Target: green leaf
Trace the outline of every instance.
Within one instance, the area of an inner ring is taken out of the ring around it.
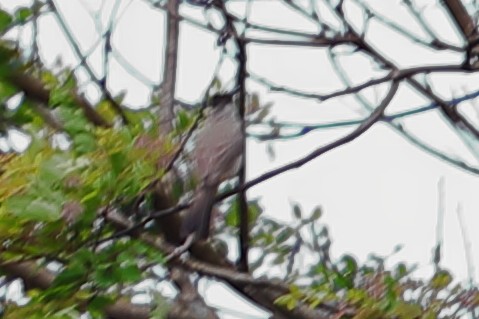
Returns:
[[[342,274],[347,275],[354,274],[357,272],[358,268],[357,262],[356,261],[352,256],[348,255],[344,255],[341,259],[341,264],[343,267],[341,270]]]
[[[432,310],[429,310],[422,314],[423,315],[419,318],[424,319],[435,319],[437,318],[437,314]]]
[[[364,290],[356,289],[352,288],[354,289],[349,289],[346,294],[346,300],[350,302],[350,303],[354,305],[362,303],[364,300],[368,298],[368,296],[366,292]]]
[[[62,206],[65,202],[65,197],[63,192],[57,190],[53,190],[50,186],[42,188],[38,188],[35,192],[32,192],[32,195],[36,195],[37,197],[38,198],[45,202],[50,203],[50,204],[61,208]]]
[[[406,265],[403,263],[401,263],[396,266],[395,274],[398,279],[399,279],[407,275],[408,271]]]
[[[382,312],[381,314],[381,310],[369,307],[368,308],[364,308],[360,309],[358,313],[352,318],[355,319],[377,319],[381,318]]]
[[[81,248],[76,252],[72,258],[72,263],[74,263],[78,265],[81,265],[86,266],[94,263],[95,259],[97,259],[98,255],[94,254],[91,250],[85,248]]]
[[[15,17],[19,22],[24,23],[32,16],[33,12],[31,8],[26,7],[22,7],[15,11]]]
[[[315,221],[319,219],[322,215],[322,208],[318,206],[316,206],[311,215],[311,220]]]
[[[64,105],[71,105],[73,102],[72,96],[70,93],[70,89],[66,87],[62,86],[52,88],[49,98],[49,103],[48,103],[50,107],[54,107]]]
[[[80,154],[84,154],[92,151],[95,150],[96,146],[97,146],[95,138],[91,135],[87,133],[81,133],[77,134],[73,137],[74,147],[76,151]]]
[[[452,281],[452,277],[448,271],[442,270],[436,273],[431,280],[431,284],[430,282],[431,287],[435,289],[439,289],[439,290],[447,287]]]
[[[257,201],[250,201],[248,207],[248,220],[250,225],[256,225],[258,217],[261,215],[262,209],[258,203]]]
[[[141,279],[141,272],[137,265],[129,265],[125,267],[121,267],[120,271],[121,273],[121,278],[122,282],[135,282]]]
[[[344,276],[338,273],[334,276],[334,284],[336,288],[340,289],[347,288],[351,288],[353,287],[353,283]]]
[[[182,110],[181,109],[178,113],[177,118],[177,129],[181,132],[182,132],[187,129],[188,129],[192,121],[191,118],[188,113]]]
[[[54,314],[54,318],[59,318],[57,319],[63,318],[67,319],[68,318],[76,318],[80,316],[80,314],[75,308],[75,306],[73,306],[66,308],[62,309]]]
[[[34,199],[34,197],[25,195],[26,196],[16,196],[8,198],[5,203],[6,206],[8,211],[9,211],[14,215],[20,215],[30,204]]]
[[[395,306],[391,311],[391,313],[395,316],[393,317],[397,317],[401,319],[411,319],[418,318],[420,317],[422,313],[422,309],[419,305],[402,302],[398,302]]]
[[[237,227],[239,224],[239,207],[236,200],[231,205],[230,209],[227,212],[225,216],[225,222],[227,226],[233,227]]]
[[[49,202],[45,200],[37,198],[36,199],[32,196],[27,195],[23,196],[17,196],[9,198],[6,202],[7,208],[11,213],[19,217],[35,221],[52,221],[57,220],[60,216],[61,208],[58,204]]]
[[[48,184],[52,184],[58,182],[65,176],[67,172],[66,167],[66,163],[68,159],[65,155],[61,154],[55,154],[55,155],[43,162],[40,167],[39,172],[39,177]]]
[[[393,250],[393,253],[397,253],[401,251],[403,249],[403,245],[401,244],[399,244],[395,246]]]
[[[8,82],[0,82],[0,99],[2,100],[6,100],[12,97],[19,92],[17,87],[14,86]],[[12,53],[8,52],[9,51],[5,52],[2,51],[2,47],[0,45],[0,65],[4,63],[8,63],[8,62],[12,57]],[[6,74],[0,73],[0,77],[5,75]],[[2,71],[9,71],[9,69],[5,70]]]
[[[118,176],[124,169],[128,163],[127,158],[122,152],[116,152],[110,155],[110,160],[112,168],[112,172],[113,172],[115,176]]]
[[[97,110],[104,119],[110,122],[114,121],[115,118],[117,114],[113,108],[112,106],[112,102],[108,100],[102,100],[97,106]]]
[[[297,219],[301,219],[302,217],[302,212],[301,208],[298,203],[294,203],[293,206],[293,211],[294,215]]]
[[[33,109],[28,101],[24,100],[23,100],[19,106],[13,110],[9,111],[7,114],[7,118],[13,122],[20,126],[22,126],[25,124],[33,122],[38,116],[34,113]]]
[[[87,272],[87,268],[82,265],[78,264],[74,264],[67,267],[59,274],[55,278],[53,285],[54,287],[59,286],[77,284],[82,282],[85,278]]]
[[[88,124],[82,117],[78,116],[74,113],[62,112],[64,114],[69,114],[67,115],[72,117],[65,121],[64,126],[65,129],[68,133],[73,135],[81,133],[87,132]]]
[[[5,11],[0,9],[0,33],[4,32],[4,31],[9,27],[13,20],[11,16]]]
[[[286,306],[287,309],[290,310],[294,309],[297,304],[297,299],[292,296],[294,295],[288,294],[280,297],[275,300],[275,304],[281,305],[282,306]]]
[[[287,302],[286,306],[288,310],[293,310],[296,306],[298,301],[296,299],[292,298]]]
[[[57,220],[60,216],[61,207],[59,205],[40,199],[36,199],[30,203],[30,204],[24,212],[23,216],[33,220],[42,221],[52,221]]]
[[[98,295],[100,296],[95,296],[88,304],[88,310],[94,314],[94,315],[98,314],[99,315],[103,318],[103,311],[105,307],[113,303],[114,300],[110,297],[104,296]]]
[[[105,288],[105,289],[109,288],[113,285],[121,282],[121,270],[112,266],[113,265],[108,265],[102,264],[104,265],[97,265],[97,266],[93,275],[95,281],[97,285],[101,288]]]
[[[126,115],[128,119],[129,123],[131,123],[137,125],[142,126],[143,123],[147,121],[150,122],[154,121],[156,119],[152,113],[153,112],[151,112],[147,110],[137,110],[125,109],[124,112]]]
[[[293,229],[287,227],[280,231],[280,232],[276,237],[276,242],[278,243],[282,243],[289,239],[294,233]]]

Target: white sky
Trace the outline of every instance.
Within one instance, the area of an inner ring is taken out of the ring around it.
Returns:
[[[323,221],[328,224],[333,241],[333,252],[336,258],[345,252],[352,253],[363,261],[371,251],[383,256],[389,254],[397,244],[404,244],[403,250],[392,258],[392,262],[402,260],[421,265],[418,274],[427,274],[435,239],[438,195],[437,182],[443,176],[445,180],[445,227],[442,265],[450,269],[463,280],[467,276],[464,249],[456,211],[457,204],[461,204],[471,242],[475,265],[479,265],[479,233],[476,229],[479,221],[479,178],[432,157],[412,145],[385,125],[379,124],[358,139],[321,157],[301,168],[287,173],[252,188],[248,194],[251,198],[260,197],[267,214],[283,221],[291,220],[290,202],[299,202],[307,213],[320,204],[324,212]],[[248,49],[250,70],[278,84],[312,92],[323,93],[337,90],[342,86],[329,64],[326,50],[252,45]],[[127,7],[117,25],[111,42],[132,65],[152,81],[160,81],[164,33],[162,13],[152,10],[143,0],[122,1],[122,8]],[[219,56],[215,37],[186,23],[182,23],[181,30],[177,93],[178,98],[192,102],[199,99],[211,78],[212,71]],[[250,89],[261,93],[262,100],[274,102],[273,115],[279,120],[318,123],[357,117],[365,114],[351,96],[318,103],[268,91],[251,81]],[[351,128],[316,132],[299,139],[273,143],[277,158],[271,162],[266,153],[266,143],[251,141],[248,145],[248,177],[253,178],[268,170],[298,158],[316,148],[349,132]],[[439,53],[416,46],[410,41],[376,23],[371,23],[368,30],[368,40],[401,67],[446,63],[460,63],[462,56],[445,52]],[[442,120],[436,110],[403,121],[408,129],[437,148],[473,164],[478,163]],[[316,32],[315,26],[275,1],[259,1],[253,5],[251,19],[255,22],[272,26]],[[79,0],[56,1],[82,49],[88,51],[99,38],[94,24]],[[51,15],[40,20],[40,48],[43,57],[49,66],[60,56],[65,64],[76,65],[74,56]],[[110,66],[109,88],[115,93],[127,89],[126,104],[138,106],[148,104],[149,90],[113,61]],[[478,77],[473,75],[458,76],[447,74],[429,77],[437,94],[448,99],[477,89]],[[442,9],[432,1],[415,1],[442,39],[459,45],[458,37]],[[411,19],[399,1],[369,1],[376,10],[421,36],[420,29]],[[356,54],[340,60],[356,84],[383,73],[374,69],[369,60]],[[430,103],[403,84],[387,112],[395,112]],[[381,98],[387,87],[383,85],[378,89],[364,90],[371,103]],[[89,60],[98,75],[102,75],[100,50],[96,51]],[[347,15],[361,26],[361,16],[356,6],[350,6]],[[226,293],[217,287],[208,291],[209,300],[217,300]],[[221,74],[231,76],[234,64],[227,62]],[[191,15],[203,20],[202,10],[185,9]],[[102,17],[106,20],[113,1],[106,1]],[[82,0],[95,11],[100,1]],[[94,97],[97,92],[87,85],[88,96]],[[17,5],[22,1],[4,1],[3,5]],[[238,310],[245,307],[230,306]]]

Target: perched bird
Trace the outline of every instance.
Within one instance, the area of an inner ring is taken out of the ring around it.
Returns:
[[[244,136],[237,108],[233,100],[233,95],[216,95],[211,98],[203,126],[197,133],[195,148],[192,155],[192,159],[194,166],[194,173],[200,181],[194,193],[192,203],[185,214],[181,229],[181,236],[185,238],[193,234],[196,240],[206,240],[209,234],[211,214],[218,187],[225,180],[234,176],[238,170],[243,150]]]

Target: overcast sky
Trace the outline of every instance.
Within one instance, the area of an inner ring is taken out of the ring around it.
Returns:
[[[464,280],[467,275],[463,241],[456,212],[460,203],[474,255],[474,264],[479,266],[479,234],[477,227],[479,220],[479,178],[428,155],[383,124],[376,124],[371,130],[353,142],[324,155],[303,167],[274,178],[251,189],[248,193],[249,198],[259,198],[268,215],[283,221],[290,221],[291,202],[299,202],[307,213],[319,204],[324,210],[323,221],[329,225],[335,258],[347,252],[364,261],[370,252],[388,255],[398,243],[405,247],[390,262],[403,260],[420,265],[418,274],[428,273],[432,249],[435,243],[436,222],[438,207],[438,180],[444,177],[445,209],[444,249],[442,264]],[[248,51],[248,70],[279,84],[309,92],[326,93],[343,87],[328,59],[327,50],[320,49],[251,45]],[[161,76],[164,21],[161,12],[154,10],[143,0],[122,0],[112,42],[121,55],[149,80],[158,82]],[[220,54],[214,36],[183,21],[181,30],[177,93],[178,98],[195,103],[203,94]],[[260,93],[262,100],[274,102],[272,114],[277,120],[319,123],[365,116],[364,112],[353,96],[335,99],[322,103],[272,92],[250,80],[249,89]],[[268,170],[303,156],[312,150],[349,132],[352,128],[319,131],[297,139],[272,143],[276,156],[272,161],[266,151],[267,144],[251,140],[248,144],[248,177],[253,178]],[[401,67],[461,62],[461,55],[444,52],[438,53],[421,47],[373,21],[368,28],[368,40]],[[403,120],[404,125],[421,139],[441,150],[479,167],[475,158],[443,121],[437,110]],[[102,1],[84,0],[56,1],[83,52],[89,51],[98,39],[98,32],[86,8],[97,11]],[[265,25],[316,32],[316,26],[276,1],[257,1],[252,8],[251,20]],[[40,20],[40,50],[43,58],[50,67],[60,56],[64,64],[77,65],[76,59],[52,15]],[[110,66],[109,88],[114,92],[127,91],[125,102],[134,107],[147,105],[150,91],[145,86],[113,60]],[[478,76],[442,74],[428,77],[437,94],[448,99],[479,89]],[[448,18],[434,1],[415,1],[441,39],[459,45],[459,38]],[[426,36],[413,21],[399,1],[369,1],[374,9],[422,37]],[[340,60],[355,84],[383,74],[367,58],[354,54]],[[430,103],[403,84],[387,112],[392,113]],[[384,96],[387,84],[378,88],[364,90],[364,96],[371,102],[376,102]],[[362,24],[362,16],[358,6],[348,5],[347,15],[359,28]],[[102,74],[100,48],[91,54],[89,61],[98,75]],[[232,76],[235,64],[226,60],[221,73],[225,80]],[[199,19],[205,18],[201,9],[183,8],[184,12]],[[113,1],[105,1],[102,12],[103,21],[107,22]],[[84,85],[83,90],[94,100],[98,93],[91,85]],[[26,44],[29,40],[29,33],[26,29],[21,35]],[[1,5],[19,5],[22,1],[6,1]],[[241,3],[235,3],[236,12],[243,13]],[[473,111],[472,103],[463,106],[467,112]],[[84,81],[86,74],[80,70],[77,74]]]

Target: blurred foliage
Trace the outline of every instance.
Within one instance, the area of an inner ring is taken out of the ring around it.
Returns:
[[[289,284],[290,292],[277,299],[276,303],[293,310],[299,304],[306,304],[313,308],[324,309],[333,318],[349,318],[360,319],[383,318],[398,319],[463,318],[468,314],[473,314],[479,310],[479,292],[476,287],[471,287],[455,282],[453,276],[446,270],[437,268],[428,280],[415,278],[414,273],[416,267],[411,267],[401,262],[387,269],[386,265],[390,256],[384,257],[372,255],[366,263],[360,264],[353,255],[344,255],[335,261],[331,257],[331,240],[328,228],[320,223],[323,209],[316,207],[307,215],[298,203],[292,203],[291,211],[294,222],[287,224],[281,223],[262,215],[262,211],[257,201],[251,201],[249,208],[249,215],[251,226],[251,253],[256,258],[251,258],[251,270],[260,274],[270,275],[274,273],[281,274],[281,280]],[[229,208],[225,216],[225,224],[230,234],[237,235],[238,216],[239,210],[234,201]],[[400,251],[401,247],[397,246],[391,256]]]
[[[114,209],[121,211],[152,183],[164,174],[160,164],[170,157],[174,149],[169,139],[159,140],[159,127],[149,110],[137,111],[125,110],[128,126],[117,125],[119,117],[108,100],[100,101],[95,108],[99,115],[114,125],[108,128],[93,126],[74,99],[77,83],[71,70],[64,68],[57,74],[28,62],[12,41],[0,40],[0,138],[11,145],[29,143],[24,152],[15,152],[16,148],[4,149],[0,153],[0,240],[2,244],[0,263],[5,264],[21,261],[36,261],[39,266],[54,266],[57,275],[51,287],[46,290],[33,289],[26,292],[29,302],[24,305],[7,302],[3,311],[6,318],[77,318],[79,314],[78,305],[87,303],[90,316],[102,318],[102,308],[116,299],[126,286],[136,284],[144,280],[144,265],[164,263],[162,254],[152,247],[132,238],[102,243],[102,239],[112,235],[116,230],[104,222],[100,212]],[[37,102],[26,97],[10,80],[14,74],[33,74],[50,92],[48,104],[43,106],[62,124],[62,131],[49,127],[42,114],[33,107]],[[12,15],[0,9],[0,33],[29,19],[31,13],[28,8],[19,8]],[[15,140],[15,133],[28,137],[28,142]]]
[[[262,217],[255,227],[256,231],[253,240],[257,248],[264,249],[265,253],[260,256],[260,264],[264,265],[265,260],[270,260],[270,267],[283,267],[284,280],[290,283],[290,292],[275,301],[291,309],[295,308],[299,303],[308,305],[313,308],[333,309],[332,318],[372,319],[377,318],[403,319],[462,318],[468,314],[474,315],[479,306],[479,292],[476,287],[467,287],[459,283],[454,283],[453,276],[446,270],[438,268],[428,280],[414,278],[415,267],[409,267],[404,263],[399,263],[387,270],[386,265],[390,256],[384,257],[370,255],[369,260],[361,266],[352,255],[344,255],[337,260],[331,260],[331,241],[327,227],[318,223],[322,213],[319,207],[315,209],[306,218],[300,206],[296,203],[291,206],[296,223],[294,226],[280,224]],[[301,248],[303,256],[309,256],[313,260],[306,263],[297,261],[296,258]],[[392,254],[396,253],[402,248],[398,245]]]

